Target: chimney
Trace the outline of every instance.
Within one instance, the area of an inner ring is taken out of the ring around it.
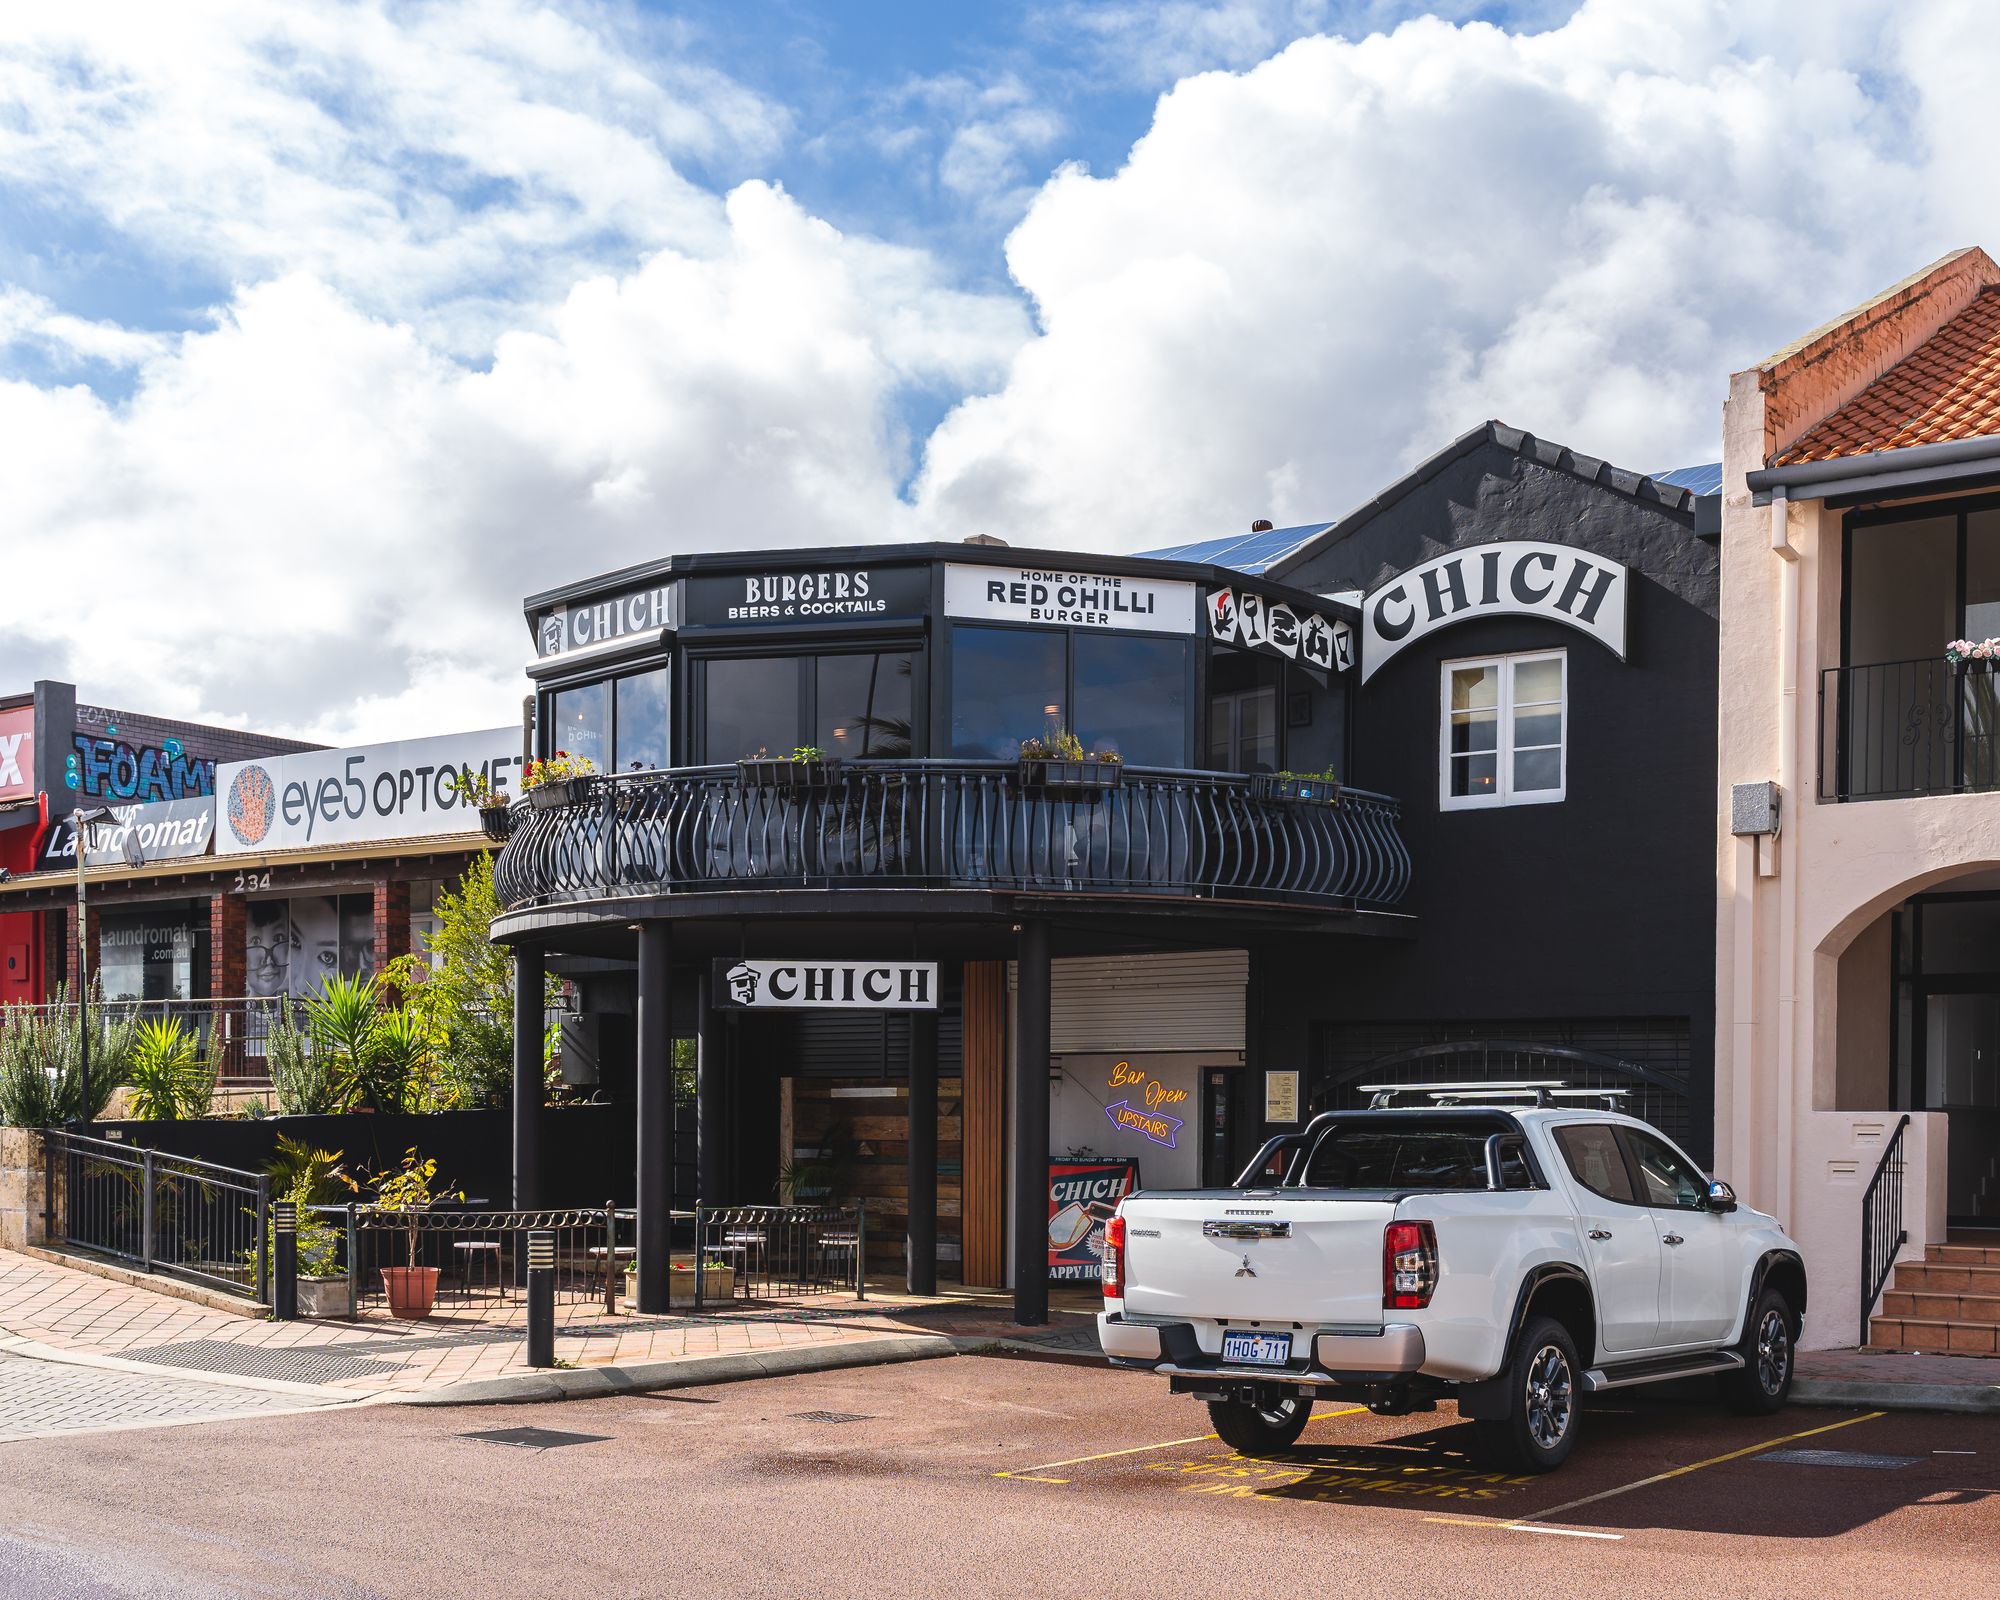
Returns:
[[[962,542],[969,545],[1007,548],[1007,541],[996,536],[985,534],[975,534],[964,538]]]
[[[1273,530],[1273,524],[1269,519],[1260,519],[1253,520],[1250,526],[1250,531],[1254,534]]]

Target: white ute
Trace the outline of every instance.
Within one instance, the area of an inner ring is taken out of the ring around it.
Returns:
[[[1299,1133],[1271,1139],[1234,1189],[1140,1192],[1125,1199],[1107,1226],[1100,1341],[1112,1364],[1166,1375],[1174,1391],[1206,1400],[1221,1440],[1245,1453],[1282,1449],[1297,1441],[1316,1397],[1365,1404],[1382,1415],[1430,1410],[1447,1398],[1474,1424],[1480,1455],[1494,1466],[1545,1472],[1562,1464],[1576,1439],[1581,1396],[1616,1387],[1718,1373],[1731,1405],[1754,1414],[1778,1410],[1789,1394],[1807,1287],[1801,1254],[1774,1218],[1749,1209],[1646,1122],[1584,1104],[1579,1092],[1541,1085],[1433,1085],[1379,1093],[1371,1110],[1321,1113]],[[1396,1106],[1397,1095],[1424,1094],[1429,1104]]]

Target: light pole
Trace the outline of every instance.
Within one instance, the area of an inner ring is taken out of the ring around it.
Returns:
[[[117,820],[111,808],[99,807],[78,808],[71,816],[73,843],[76,865],[77,941],[77,967],[79,1022],[78,1120],[86,1124],[90,1122],[88,978],[87,967],[88,952],[86,890],[86,858],[97,826]]]

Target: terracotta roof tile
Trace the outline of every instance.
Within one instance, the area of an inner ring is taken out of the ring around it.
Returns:
[[[1972,303],[1925,342],[1773,459],[1773,466],[1820,460],[1928,443],[2000,434],[2000,286],[1985,288]]]

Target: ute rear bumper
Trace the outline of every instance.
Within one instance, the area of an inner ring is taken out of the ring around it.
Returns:
[[[1308,1354],[1283,1367],[1231,1365],[1201,1349],[1192,1323],[1173,1321],[1132,1321],[1117,1313],[1098,1314],[1099,1339],[1104,1353],[1115,1365],[1150,1370],[1167,1377],[1242,1380],[1318,1386],[1394,1383],[1408,1379],[1422,1369],[1427,1354],[1422,1329],[1407,1323],[1390,1323],[1377,1328],[1318,1329],[1306,1338]]]

